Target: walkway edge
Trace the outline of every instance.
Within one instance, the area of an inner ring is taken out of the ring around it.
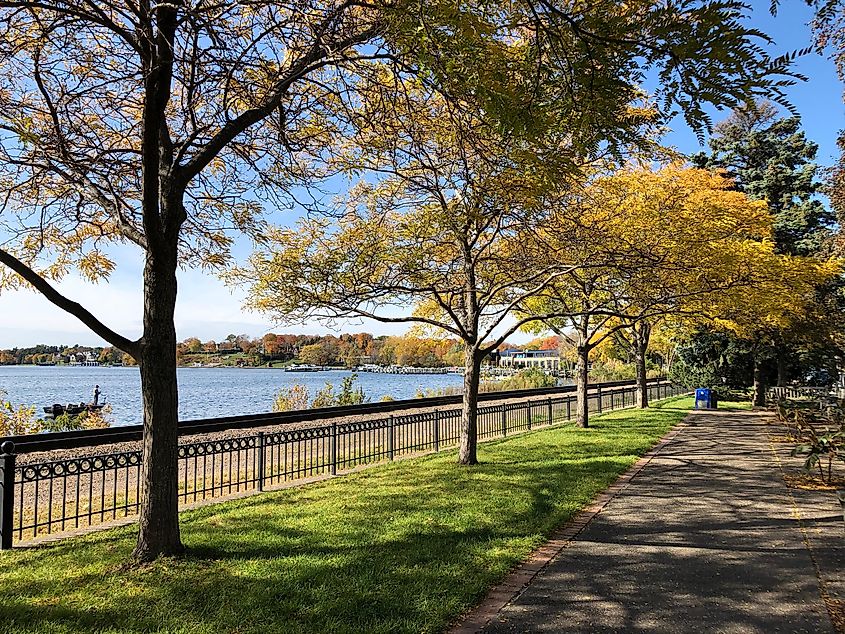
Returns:
[[[478,634],[507,605],[521,594],[539,573],[569,545],[575,538],[630,482],[668,444],[683,431],[692,412],[659,439],[655,445],[641,457],[612,484],[564,524],[553,532],[546,543],[540,547],[506,576],[503,581],[492,589],[478,606],[462,617],[457,623],[447,630],[448,634]]]

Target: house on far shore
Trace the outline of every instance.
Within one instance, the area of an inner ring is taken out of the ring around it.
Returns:
[[[507,349],[500,352],[499,367],[514,368],[536,368],[551,371],[557,371],[561,369],[561,365],[560,354],[558,350],[525,350]]]
[[[69,366],[97,367],[101,365],[98,358],[90,351],[84,352],[85,353],[80,352],[70,356]]]

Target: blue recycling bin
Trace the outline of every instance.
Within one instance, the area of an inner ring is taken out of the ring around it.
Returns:
[[[697,388],[695,391],[695,409],[717,409],[717,398],[714,390],[707,388]]]

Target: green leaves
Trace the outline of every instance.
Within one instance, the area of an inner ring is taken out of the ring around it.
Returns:
[[[778,252],[804,256],[818,253],[831,233],[835,219],[833,215],[817,197],[820,186],[816,179],[818,168],[814,162],[818,145],[806,139],[798,117],[780,118],[775,108],[767,101],[742,107],[734,111],[730,117],[716,126],[716,133],[710,140],[711,155],[698,155],[692,160],[700,166],[724,168],[735,181],[737,187],[752,198],[766,201],[774,222],[775,239]]]

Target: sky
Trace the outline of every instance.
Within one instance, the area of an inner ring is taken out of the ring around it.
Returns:
[[[300,326],[277,326],[262,315],[242,310],[243,293],[226,287],[218,278],[195,269],[179,272],[179,292],[176,311],[177,337],[181,340],[193,335],[204,341],[224,339],[229,333],[259,336],[269,332],[308,333],[371,332],[375,334],[399,334],[406,330],[405,326],[356,321],[338,323],[332,328],[313,323]],[[74,275],[68,276],[57,286],[64,294],[87,307],[105,324],[129,338],[139,337],[142,327],[142,262],[136,249],[129,247],[118,247],[113,252],[120,265],[107,283],[91,284]],[[799,58],[794,68],[810,80],[788,89],[788,97],[800,114],[807,137],[820,145],[817,160],[820,165],[832,165],[836,155],[836,138],[839,130],[845,127],[845,107],[842,100],[842,87],[831,61],[814,53]],[[33,291],[0,292],[0,348],[23,347],[40,343],[57,344],[104,345],[103,341],[75,319],[54,306]],[[749,24],[770,35],[775,43],[770,52],[778,55],[811,45],[811,33],[807,24],[812,16],[811,10],[802,2],[787,0],[781,3],[778,15],[774,17],[769,14],[770,0],[755,0]],[[702,149],[695,135],[681,120],[676,120],[665,141],[688,155]],[[516,342],[530,339],[529,335],[518,335],[511,339]],[[715,122],[728,114],[713,112]]]

